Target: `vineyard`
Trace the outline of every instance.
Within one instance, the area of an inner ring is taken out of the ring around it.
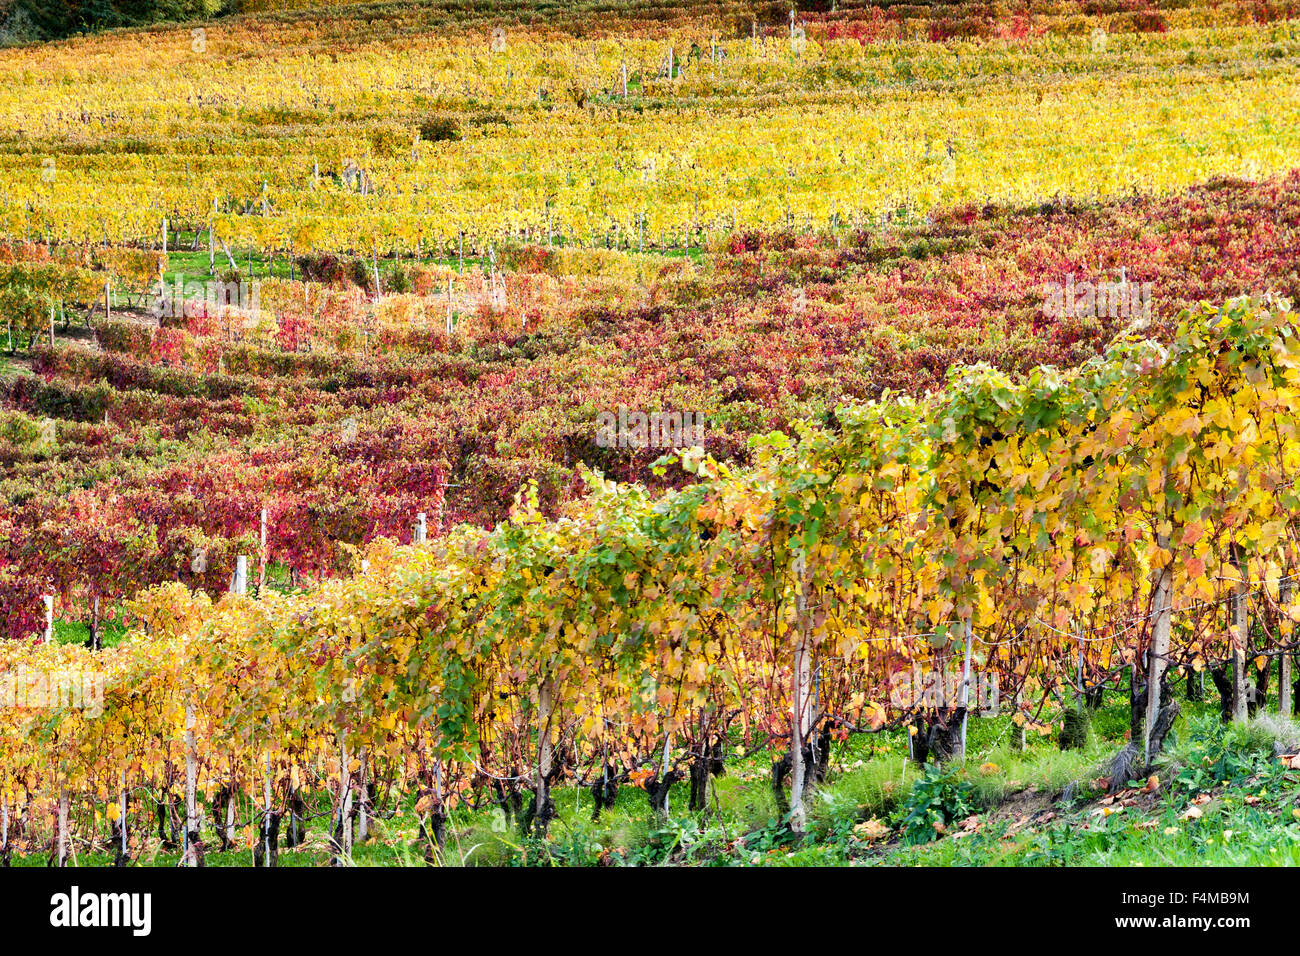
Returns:
[[[503,2],[247,3],[179,6],[175,22],[0,47],[0,866],[945,863],[1300,863],[1297,639],[1300,500],[1300,42],[1292,3],[746,3],[694,0],[540,6]]]

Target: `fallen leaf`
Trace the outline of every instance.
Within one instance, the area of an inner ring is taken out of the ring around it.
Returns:
[[[1142,791],[1149,793],[1153,792],[1159,789],[1160,783],[1158,776],[1153,773],[1147,780],[1146,784]]]
[[[1198,819],[1203,816],[1203,812],[1197,805],[1191,805],[1180,817],[1181,820],[1191,820]]]
[[[877,818],[872,818],[866,821],[856,824],[853,829],[855,834],[861,839],[871,842],[884,838],[890,833],[889,827]]]

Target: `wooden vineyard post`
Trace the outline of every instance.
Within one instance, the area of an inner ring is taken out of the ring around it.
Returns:
[[[123,769],[119,775],[119,815],[120,855],[122,860],[126,861],[128,850],[128,830],[127,825],[128,803],[128,794],[126,784],[126,773]]]
[[[240,595],[247,595],[247,557],[243,555],[239,555],[236,560],[236,568],[231,589],[233,593]]]
[[[414,543],[419,544],[424,544],[427,540],[427,517],[425,512],[418,513],[414,531]]]
[[[56,829],[56,866],[60,868],[66,867],[69,850],[68,817],[69,813],[69,795],[66,789],[61,789],[58,799]]]
[[[273,808],[272,803],[272,778],[270,756],[268,752],[264,759],[264,810],[263,833],[263,867],[275,866],[277,862],[271,837]]]
[[[447,300],[446,323],[446,334],[449,339],[452,336],[454,328],[453,324],[452,299],[452,285],[450,277],[448,277],[446,286]]]
[[[42,642],[47,643],[51,642],[53,638],[53,613],[54,595],[45,595],[43,598],[45,609],[45,627]]]
[[[107,320],[111,320],[111,278],[106,278],[104,288],[105,315]]]
[[[362,843],[366,842],[369,836],[369,817],[368,768],[368,751],[363,747],[359,753],[361,765],[359,773],[358,788],[359,792],[358,803],[357,841]]]
[[[53,306],[51,306],[49,319],[50,339],[50,344],[52,348],[55,343],[55,310]]]
[[[1155,573],[1152,602],[1154,616],[1148,666],[1147,701],[1145,720],[1143,751],[1145,763],[1148,767],[1153,757],[1152,744],[1161,707],[1161,684],[1166,669],[1170,646],[1172,618],[1172,591],[1173,573],[1172,560]],[[1167,550],[1169,541],[1163,537],[1158,541],[1162,550]]]
[[[232,756],[228,776],[227,793],[225,809],[225,822],[223,830],[221,844],[224,850],[233,845],[235,834],[236,802],[236,791],[237,783],[233,758]]]
[[[1079,713],[1083,713],[1085,709],[1086,693],[1084,682],[1084,645],[1082,636],[1080,636],[1078,641],[1077,662],[1077,674],[1076,678],[1077,688],[1077,709]]]
[[[186,867],[196,867],[202,865],[198,847],[199,830],[200,826],[197,805],[197,751],[195,730],[196,716],[192,702],[187,699],[185,709],[185,732],[184,736],[185,756],[185,831],[183,837],[183,850],[180,864]]]
[[[102,636],[99,631],[100,607],[99,596],[95,595],[92,599],[91,604],[90,631],[89,639],[91,648],[97,651],[102,649]]]
[[[806,822],[804,793],[808,770],[804,757],[804,743],[812,728],[811,698],[812,670],[811,626],[807,604],[807,567],[805,555],[799,554],[793,564],[795,580],[798,635],[792,676],[790,829],[797,835],[804,833]]]
[[[168,221],[166,217],[163,217],[161,223],[162,254],[166,257],[168,250]]]
[[[965,642],[964,663],[960,705],[963,711],[960,739],[961,759],[964,764],[966,757],[967,729],[969,714],[969,699],[970,677],[972,658],[973,632],[971,619],[968,615],[964,620]]]
[[[1248,586],[1246,578],[1246,561],[1238,554],[1236,562],[1238,573],[1238,579],[1233,588],[1232,606],[1233,662],[1233,686],[1232,719],[1234,723],[1245,723],[1248,712],[1246,694],[1246,663],[1249,627],[1247,601],[1248,597]]]
[[[1279,712],[1283,717],[1290,718],[1293,714],[1292,691],[1292,652],[1289,646],[1293,641],[1288,638],[1279,659]],[[1290,580],[1285,580],[1280,583],[1278,604],[1282,614],[1286,615],[1290,608],[1292,587]]]
[[[343,865],[344,860],[350,862],[352,850],[351,815],[352,796],[351,785],[350,757],[345,734],[340,727],[339,734],[339,794],[337,824],[337,839],[334,845],[335,854],[331,861],[331,865],[336,866]]]
[[[352,810],[354,796],[352,784],[351,757],[345,742],[343,750],[344,763],[343,767],[345,794],[343,805],[342,840],[343,852],[346,859],[351,863],[353,848]]]
[[[260,514],[260,568],[258,593],[260,597],[265,587],[268,561],[267,546],[267,530],[268,512],[267,508],[263,507]]]

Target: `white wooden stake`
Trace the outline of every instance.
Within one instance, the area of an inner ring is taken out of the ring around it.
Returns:
[[[238,555],[236,562],[236,567],[232,591],[237,594],[244,595],[247,593],[247,557],[243,555]]]
[[[197,849],[191,842],[191,834],[197,834],[199,827],[197,805],[197,749],[194,729],[196,722],[196,716],[192,704],[187,701],[185,709],[185,730],[184,739],[186,767],[185,800],[186,821],[181,864],[187,867],[197,866]]]
[[[791,691],[792,703],[791,728],[791,776],[790,827],[796,834],[804,831],[806,820],[804,793],[808,771],[804,758],[804,743],[812,729],[813,719],[811,704],[812,685],[811,648],[811,627],[807,604],[807,568],[805,555],[799,553],[792,564],[795,580],[796,613],[799,637],[795,652]]]
[[[43,599],[45,607],[45,615],[46,619],[43,637],[43,642],[48,643],[53,639],[53,614],[54,596],[50,595],[44,595]]]
[[[1247,601],[1248,595],[1248,584],[1246,580],[1247,561],[1243,558],[1237,562],[1240,579],[1234,586],[1232,602],[1233,624],[1233,656],[1234,668],[1233,679],[1234,687],[1232,720],[1236,723],[1243,723],[1247,720],[1248,710],[1245,690],[1246,686],[1246,656],[1249,634]]]
[[[345,737],[340,744],[340,819],[339,823],[340,839],[340,851],[344,858],[350,861],[352,844],[350,823],[352,798],[350,767],[350,758]]]
[[[370,826],[368,810],[369,806],[369,797],[367,783],[368,755],[365,747],[360,752],[361,767],[359,784],[358,815],[357,837],[358,841],[363,843],[368,839]]]
[[[1153,611],[1154,615],[1151,645],[1148,666],[1147,699],[1144,739],[1144,760],[1148,766],[1153,756],[1151,752],[1151,738],[1162,705],[1160,688],[1166,668],[1170,646],[1172,617],[1172,567],[1168,565],[1157,572],[1153,590]],[[1168,547],[1168,541],[1162,537],[1159,542],[1162,549]]]
[[[69,796],[67,790],[61,790],[59,798],[57,812],[57,865],[60,869],[66,866],[69,846],[68,826]]]
[[[962,762],[965,763],[966,755],[967,727],[969,715],[969,692],[973,637],[973,630],[971,621],[969,617],[965,621],[965,648],[961,704],[963,711],[961,734]]]
[[[1282,652],[1279,663],[1280,667],[1279,712],[1285,718],[1293,717],[1292,692],[1292,651],[1287,649]],[[1290,607],[1292,590],[1291,581],[1282,581],[1279,587],[1279,609],[1285,614]]]
[[[271,820],[273,810],[272,805],[272,779],[269,752],[265,757],[264,822],[264,856],[263,867],[270,867],[272,863],[272,849],[270,836]]]
[[[259,596],[265,587],[268,560],[267,543],[267,534],[268,512],[267,508],[263,507],[260,514],[260,561]]]
[[[119,825],[121,853],[125,858],[128,848],[127,823],[128,799],[125,770],[121,770],[119,780],[120,802],[120,810]]]

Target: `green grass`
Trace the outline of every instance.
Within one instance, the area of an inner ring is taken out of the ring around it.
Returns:
[[[1293,814],[1300,778],[1274,757],[1300,745],[1300,726],[1266,714],[1241,727],[1220,725],[1215,702],[1183,702],[1184,710],[1155,769],[1158,779],[1150,792],[1130,788],[1106,802],[1103,775],[1127,728],[1127,700],[1117,692],[1093,715],[1087,747],[1061,752],[1053,737],[1031,734],[1025,751],[1013,749],[1014,729],[1008,717],[971,718],[967,763],[937,770],[907,761],[903,731],[855,737],[833,748],[833,776],[810,797],[808,835],[795,841],[768,785],[771,752],[729,761],[726,774],[712,780],[706,812],[687,812],[688,785],[674,786],[667,817],[655,816],[644,791],[624,784],[614,805],[592,821],[593,795],[570,786],[553,790],[557,813],[546,839],[526,838],[486,798],[481,810],[459,809],[450,816],[440,866],[582,865],[888,865],[1111,866],[1300,864],[1300,820]],[[427,853],[411,796],[374,823],[372,840],[353,849],[353,866],[419,866]],[[306,847],[279,852],[281,866],[319,866],[328,864],[329,794],[317,794]],[[162,848],[152,832],[132,850],[136,865],[175,865],[180,851]],[[251,866],[253,852],[244,846],[228,853],[206,852],[208,866]],[[80,865],[110,865],[111,856],[100,849],[77,858]],[[14,865],[44,865],[44,851],[14,858]],[[60,623],[60,640],[76,640],[78,625]],[[255,810],[245,802],[239,817],[251,820]]]
[[[89,640],[90,630],[88,622],[80,621],[54,620],[54,641],[60,644],[86,644]],[[116,647],[126,636],[129,628],[119,619],[107,619],[99,622],[100,641],[104,647]]]
[[[0,377],[12,374],[22,374],[29,371],[28,367],[0,351]]]
[[[230,261],[218,246],[211,268],[207,243],[207,235],[205,231],[200,234],[200,249],[191,251],[194,235],[193,231],[171,237],[174,246],[168,251],[168,268],[162,277],[169,284],[178,280],[204,282],[219,277],[230,269]],[[289,259],[285,254],[276,255],[273,262],[263,251],[251,251],[231,248],[231,252],[243,277],[289,279],[291,274]],[[380,258],[377,263],[381,278],[389,276],[399,267],[408,267],[417,262],[422,265],[459,268],[463,261],[458,255],[446,256],[425,255],[418,258],[404,253],[400,260]],[[647,245],[642,254],[635,246],[629,249],[612,248],[627,255],[641,254],[672,259],[687,258],[696,264],[704,262],[705,250],[700,247],[658,249]],[[466,255],[463,260],[464,268],[486,268],[490,265],[487,258]],[[128,305],[128,297],[114,293],[114,306]],[[295,266],[292,277],[301,280],[301,273]],[[567,244],[557,239],[552,243],[558,248]],[[136,297],[130,297],[130,305],[136,304]],[[599,242],[595,248],[604,249]]]

